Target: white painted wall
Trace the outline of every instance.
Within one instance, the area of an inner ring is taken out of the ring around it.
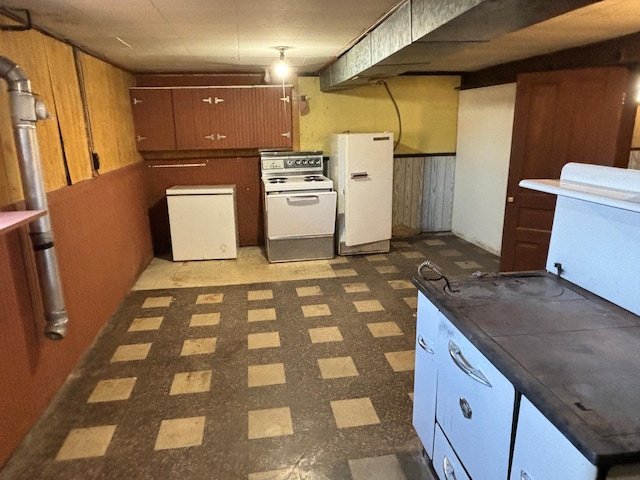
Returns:
[[[495,254],[500,254],[512,134],[516,89],[516,83],[461,91],[459,99],[458,126],[452,232],[462,238]]]

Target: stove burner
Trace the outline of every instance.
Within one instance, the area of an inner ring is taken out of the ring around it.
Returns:
[[[325,178],[319,175],[309,175],[304,177],[304,181],[309,182],[319,181],[323,181],[324,179]]]
[[[270,184],[279,184],[288,182],[286,177],[275,177],[268,180]]]

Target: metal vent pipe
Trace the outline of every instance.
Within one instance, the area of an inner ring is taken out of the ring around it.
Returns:
[[[30,222],[29,233],[34,250],[46,321],[45,336],[50,339],[57,340],[64,338],[67,329],[68,317],[64,303],[55,248],[42,172],[41,160],[36,131],[36,121],[47,118],[46,109],[43,102],[36,98],[31,89],[30,82],[22,70],[12,61],[0,55],[0,77],[7,81],[13,131],[26,206],[27,210],[45,210],[47,214]]]

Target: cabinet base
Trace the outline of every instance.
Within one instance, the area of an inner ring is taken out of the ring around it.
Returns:
[[[267,258],[270,263],[297,261],[327,259],[334,258],[335,254],[334,245],[334,235],[329,236],[309,237],[279,239],[275,240],[267,238],[265,243],[266,248]]]

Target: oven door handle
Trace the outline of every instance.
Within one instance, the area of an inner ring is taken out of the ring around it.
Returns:
[[[304,203],[305,201],[312,200],[318,201],[320,196],[316,195],[310,195],[306,194],[304,195],[297,195],[287,196],[287,203],[290,204],[300,203]]]
[[[459,347],[451,340],[449,340],[448,349],[451,357],[455,364],[466,374],[473,379],[486,386],[491,387],[493,386],[479,368],[478,369],[472,366],[463,355]]]

